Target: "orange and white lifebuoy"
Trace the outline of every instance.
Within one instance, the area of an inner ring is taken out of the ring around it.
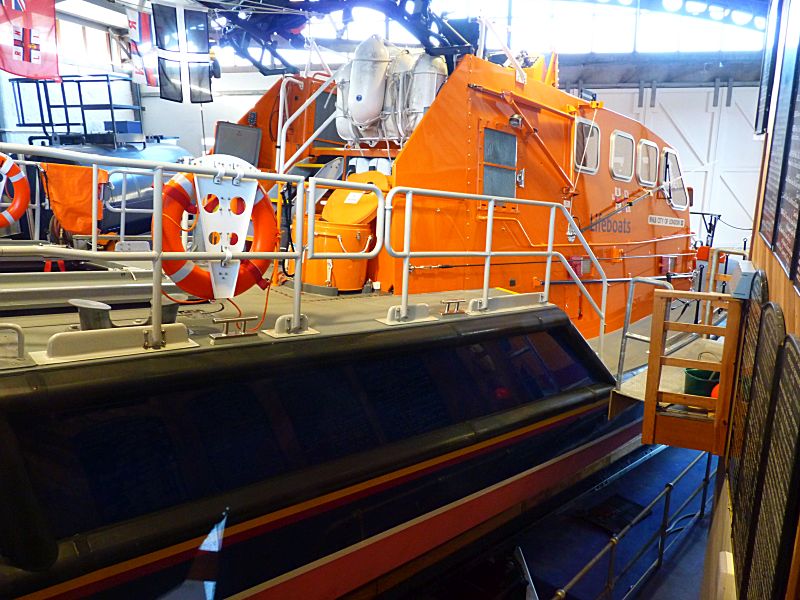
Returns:
[[[18,222],[29,206],[30,196],[30,187],[25,174],[10,156],[0,153],[0,159],[3,163],[0,166],[0,174],[11,182],[14,192],[13,200],[10,206],[6,209],[0,212],[0,228],[8,227],[14,223]]]
[[[164,252],[185,252],[181,238],[181,224],[184,212],[196,215],[198,208],[193,174],[179,173],[166,183],[163,188],[162,231]],[[163,269],[175,284],[188,293],[200,298],[213,299],[214,295],[210,272],[188,260],[164,260]],[[273,252],[277,243],[277,222],[269,200],[264,189],[259,185],[256,194],[251,218],[253,223],[253,239],[250,252]],[[264,290],[269,284],[263,277],[271,261],[265,259],[241,260],[234,295],[238,295],[257,284]]]

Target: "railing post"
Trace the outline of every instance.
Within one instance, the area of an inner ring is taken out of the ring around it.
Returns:
[[[613,592],[615,585],[615,579],[614,575],[616,558],[616,552],[619,540],[616,534],[611,537],[610,541],[612,545],[609,556],[609,563],[606,584],[605,590],[603,596],[606,597],[613,597]]]
[[[666,483],[666,493],[664,499],[664,508],[660,530],[657,565],[656,564],[656,569],[660,568],[663,563],[663,558],[666,545],[667,530],[668,528],[671,494],[673,487],[673,483]]]
[[[412,227],[411,223],[413,196],[413,192],[407,191],[405,195],[404,219],[403,262],[402,285],[401,303],[400,318],[405,320],[408,316],[408,300],[409,290],[408,292],[410,269],[410,255],[411,251],[410,247],[411,231]]]
[[[556,211],[555,212],[555,207],[550,207],[550,213],[548,235],[547,255],[544,288],[544,302],[549,302],[550,282],[551,278],[552,260],[552,256],[554,240]]]
[[[41,217],[42,207],[41,194],[40,167],[37,163],[34,168],[36,174],[35,178],[34,199],[35,197],[34,212],[34,228],[33,241],[40,241]]]
[[[490,198],[487,209],[487,228],[485,242],[485,250],[483,279],[482,296],[481,305],[484,310],[489,308],[489,289],[491,265],[491,256],[493,237],[493,223],[495,204],[495,198]]]
[[[151,348],[161,348],[164,343],[162,332],[162,254],[163,249],[162,230],[162,204],[163,182],[163,172],[162,168],[155,168],[153,175],[153,208],[152,231],[153,251],[155,255],[152,265],[151,328],[147,346]]]
[[[121,194],[122,192],[120,221],[120,242],[125,242],[126,226],[126,216],[127,194],[127,173],[122,172],[122,187]]]
[[[707,498],[708,489],[708,485],[710,480],[710,474],[712,459],[713,455],[709,452],[707,455],[707,461],[703,483],[703,489],[699,514],[700,519],[704,518],[705,514],[705,509]]]
[[[303,193],[299,189],[295,196],[295,250],[293,284],[293,305],[291,329],[293,333],[302,329],[301,316],[301,298],[303,282],[302,277],[303,273],[304,235],[303,219],[304,219],[307,196],[305,182],[297,184],[301,186]],[[309,218],[313,217],[310,213]]]
[[[92,204],[91,208],[92,220],[92,250],[96,252],[98,251],[98,217],[99,219],[97,203],[98,199],[99,172],[98,163],[92,163],[92,183],[91,198]]]

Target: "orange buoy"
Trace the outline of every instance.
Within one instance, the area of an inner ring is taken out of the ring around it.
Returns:
[[[196,214],[198,209],[193,174],[179,173],[163,186],[162,228],[163,252],[185,252],[181,238],[183,213]],[[164,260],[163,270],[175,284],[188,293],[200,298],[213,299],[214,295],[212,281],[210,272],[189,260]],[[252,212],[253,232],[252,252],[270,252],[274,250],[277,240],[277,221],[265,191],[260,184],[257,189]],[[263,277],[271,261],[265,259],[241,260],[234,295],[238,295],[257,284],[264,290],[269,284]]]
[[[6,154],[0,153],[0,160],[2,160],[2,165],[0,165],[0,173],[11,182],[14,192],[14,196],[11,205],[5,210],[0,213],[0,228],[8,227],[19,220],[28,208],[30,199],[30,187],[27,179],[24,173],[12,158]]]

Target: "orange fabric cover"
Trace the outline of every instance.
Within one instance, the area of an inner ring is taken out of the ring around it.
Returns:
[[[78,165],[70,165],[51,163],[42,163],[43,172],[42,177],[46,193],[52,210],[62,227],[73,234],[90,235],[92,231],[91,189],[92,183],[92,168]],[[107,170],[98,169],[98,184],[108,183],[109,178]],[[102,189],[98,189],[98,220],[102,219]]]

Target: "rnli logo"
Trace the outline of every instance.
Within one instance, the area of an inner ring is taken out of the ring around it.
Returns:
[[[589,227],[590,231],[609,233],[627,234],[631,232],[631,221],[626,219],[602,219],[604,220],[593,221]]]

